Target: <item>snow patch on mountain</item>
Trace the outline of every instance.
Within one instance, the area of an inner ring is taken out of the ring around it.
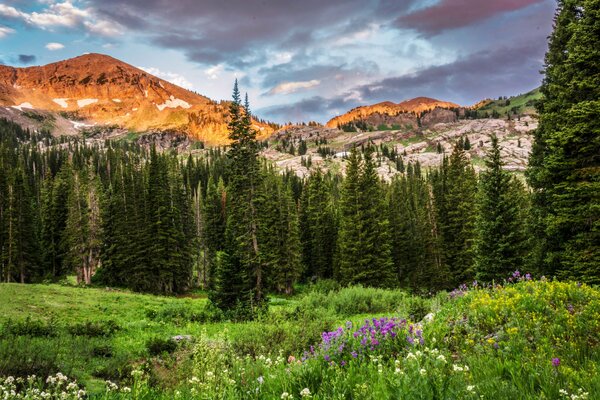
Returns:
[[[94,99],[90,98],[88,99],[83,99],[77,100],[78,107],[84,107],[91,104],[98,102],[98,99]]]
[[[181,107],[186,109],[191,107],[191,105],[185,101],[180,99],[175,98],[172,94],[168,100],[166,100],[164,104],[156,105],[156,106],[160,112],[166,108],[174,108]]]

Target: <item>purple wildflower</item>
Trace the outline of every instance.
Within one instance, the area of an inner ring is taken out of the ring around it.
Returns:
[[[560,358],[552,358],[552,365],[557,368],[560,364]]]

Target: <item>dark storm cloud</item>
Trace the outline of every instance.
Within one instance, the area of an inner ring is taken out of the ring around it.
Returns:
[[[36,56],[34,55],[19,54],[17,58],[17,62],[20,64],[21,64],[25,65],[34,63],[36,60]]]
[[[395,21],[395,25],[400,28],[408,28],[416,30],[426,36],[432,36],[448,30],[465,27],[501,14],[525,8],[533,4],[544,2],[545,0],[440,0],[439,2],[431,6],[401,16]]]
[[[326,30],[343,25],[347,31],[356,31],[364,28],[364,24],[379,18],[391,19],[407,9],[415,0],[402,1],[384,0],[287,0],[207,0],[203,1],[187,0],[168,2],[160,0],[93,0],[96,12],[129,28],[149,35],[153,42],[163,47],[183,49],[190,60],[204,64],[224,63],[235,67],[257,65],[264,61],[266,49],[293,50],[309,47],[316,40],[313,32]]]
[[[388,78],[356,88],[366,100],[377,101],[388,99],[401,100],[419,96],[429,96],[465,104],[489,97],[500,95],[511,95],[523,90],[530,89],[538,85],[541,80],[540,69],[542,65],[545,49],[535,43],[527,43],[520,46],[511,48],[501,48],[479,52],[445,65],[430,67],[409,75]]]

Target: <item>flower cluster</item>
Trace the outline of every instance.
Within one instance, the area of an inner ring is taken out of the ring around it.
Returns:
[[[44,380],[32,375],[25,378],[15,378],[11,376],[0,378],[0,399],[21,399],[42,400],[51,399],[49,400],[60,399],[69,400],[82,399],[86,397],[86,391],[81,388],[75,380],[71,380],[65,375],[59,372],[55,375],[49,376]]]
[[[345,366],[350,359],[361,359],[365,357],[380,354],[391,356],[405,348],[425,344],[422,327],[418,324],[410,324],[405,319],[395,318],[375,318],[365,320],[364,324],[357,329],[353,329],[352,323],[348,321],[344,327],[340,327],[334,331],[322,333],[322,341],[318,348],[311,346],[310,351],[304,354],[303,360],[316,357],[321,357],[327,362],[333,365]]]

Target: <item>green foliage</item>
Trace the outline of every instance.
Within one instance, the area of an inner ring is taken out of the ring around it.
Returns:
[[[150,356],[159,356],[163,354],[170,354],[174,352],[177,348],[177,343],[173,340],[169,338],[165,339],[160,337],[154,337],[149,339],[146,343],[146,348]]]
[[[527,177],[534,191],[533,202],[534,231],[537,239],[536,260],[538,268],[548,274],[555,274],[561,277],[571,277],[592,283],[599,283],[598,265],[600,265],[600,199],[600,161],[597,156],[600,151],[600,127],[597,116],[600,110],[600,92],[598,50],[600,46],[597,23],[600,12],[600,3],[596,0],[580,1],[560,1],[555,18],[555,29],[550,38],[549,49],[546,55],[545,76],[541,90],[544,96],[539,104],[540,124],[536,132]]]
[[[347,176],[343,186],[340,210],[340,224],[337,259],[338,268],[336,276],[343,284],[363,284],[369,286],[389,287],[394,285],[395,278],[393,268],[388,230],[389,221],[383,212],[384,208],[384,200],[383,191],[369,151],[366,155],[364,163],[357,149],[353,148],[349,158],[346,172]]]
[[[524,266],[524,261],[528,252],[525,223],[528,210],[525,191],[521,183],[507,172],[502,169],[502,164],[499,145],[496,136],[491,136],[492,146],[487,155],[486,164],[486,170],[481,173],[480,178],[478,202],[477,237],[475,248],[475,264],[476,276],[478,280],[488,282],[503,276],[508,276],[513,270],[521,270]]]

